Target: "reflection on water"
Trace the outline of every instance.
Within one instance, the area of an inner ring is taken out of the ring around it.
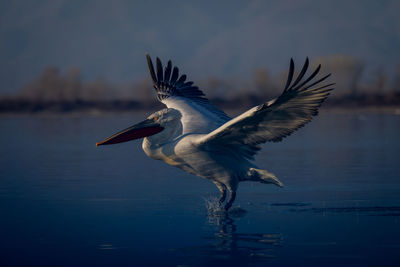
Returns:
[[[287,186],[281,189],[266,185],[246,183],[240,185],[235,206],[227,215],[212,201],[205,207],[202,197],[208,194],[219,194],[213,184],[146,157],[137,141],[98,149],[94,143],[115,130],[140,120],[143,116],[117,115],[78,117],[0,117],[0,145],[3,155],[0,159],[0,252],[0,266],[98,266],[149,266],[154,265],[178,266],[255,265],[328,266],[355,265],[400,266],[399,250],[400,246],[400,168],[398,157],[399,149],[400,115],[374,114],[322,113],[316,120],[282,142],[266,144],[257,158],[257,164],[275,173]]]
[[[240,209],[235,211],[234,207],[230,213],[221,212],[207,215],[207,224],[213,228],[211,235],[203,236],[203,245],[184,248],[180,250],[185,253],[186,257],[202,258],[206,259],[205,263],[212,264],[222,263],[225,264],[233,264],[234,266],[245,265],[252,263],[260,263],[275,258],[274,249],[282,244],[282,234],[273,232],[269,233],[245,233],[241,231],[236,224],[233,216],[240,214],[245,217],[244,211]]]

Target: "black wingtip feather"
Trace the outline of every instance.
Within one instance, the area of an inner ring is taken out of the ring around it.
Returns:
[[[157,79],[159,85],[163,80],[163,69],[161,61],[157,56],[156,60],[157,74]]]
[[[321,67],[320,63],[318,66],[312,74],[303,82],[299,85],[297,87],[293,88],[293,90],[297,90],[303,87],[304,86],[310,81],[319,73]]]
[[[301,89],[301,91],[304,91],[317,84],[323,81],[332,75],[330,74],[332,73],[330,73],[326,75],[320,79],[309,85],[304,88]]]
[[[284,91],[286,91],[288,89],[293,77],[294,69],[294,62],[292,58],[290,60],[290,66],[288,76],[287,83],[286,83]]]
[[[309,62],[309,61],[308,57],[307,57],[302,69],[300,73],[295,81],[291,86],[289,89],[290,90],[292,90],[301,80],[304,76],[308,68]]]
[[[164,76],[164,81],[165,83],[169,83],[170,79],[171,72],[172,68],[172,63],[170,59],[167,64],[167,68],[166,66]]]
[[[184,73],[178,80],[176,83],[176,86],[179,87],[184,83],[187,77]]]
[[[150,56],[147,52],[146,57],[148,66],[150,74],[154,84],[157,83],[157,78],[155,74],[154,67]]]
[[[174,85],[179,75],[179,69],[176,67],[174,67],[172,73],[171,79],[170,82],[172,86]]]

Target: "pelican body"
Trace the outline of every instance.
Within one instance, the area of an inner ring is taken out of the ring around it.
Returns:
[[[319,106],[328,96],[333,84],[319,85],[331,75],[329,74],[315,81],[314,79],[320,70],[320,64],[309,77],[303,80],[309,64],[308,57],[296,79],[292,82],[294,74],[294,63],[291,59],[287,82],[281,95],[277,98],[253,108],[235,118],[231,118],[222,111],[210,103],[205,97],[203,92],[191,82],[186,82],[186,75],[179,75],[179,69],[173,66],[170,60],[164,68],[159,58],[156,59],[156,71],[149,55],[146,55],[149,70],[158,99],[168,107],[150,115],[147,119],[142,122],[117,133],[95,145],[102,145],[115,144],[144,137],[142,147],[147,156],[181,169],[191,174],[211,180],[220,191],[220,203],[224,204],[228,191],[229,197],[224,206],[225,210],[229,210],[235,199],[239,183],[243,181],[252,181],[275,185],[282,187],[283,185],[274,174],[256,166],[254,162],[254,156],[260,149],[260,144],[270,141],[278,142],[311,120],[313,116],[317,115]]]

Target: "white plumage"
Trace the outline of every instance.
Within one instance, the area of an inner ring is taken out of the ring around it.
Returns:
[[[254,156],[260,149],[259,145],[268,141],[277,142],[310,121],[317,113],[319,107],[333,89],[331,84],[320,86],[320,82],[324,81],[330,74],[315,81],[313,80],[320,70],[320,66],[306,79],[302,81],[309,65],[308,58],[297,78],[292,82],[294,71],[294,63],[291,59],[287,83],[281,95],[275,99],[255,107],[232,119],[208,101],[200,90],[190,82],[185,82],[186,75],[179,76],[179,71],[177,67],[172,68],[171,60],[164,69],[161,62],[157,57],[156,73],[151,58],[147,54],[147,60],[151,77],[154,83],[158,98],[167,108],[154,113],[143,122],[122,131],[97,144],[100,145],[119,143],[143,137],[143,149],[148,156],[179,168],[187,172],[210,180],[215,183],[221,193],[220,202],[224,203],[227,190],[230,194],[225,206],[226,211],[230,208],[235,198],[239,182],[244,181],[254,181],[284,186],[273,173],[258,168],[253,162]]]

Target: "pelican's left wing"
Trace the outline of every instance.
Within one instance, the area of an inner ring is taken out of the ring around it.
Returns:
[[[315,71],[306,79],[302,81],[309,64],[308,57],[303,67],[296,80],[292,83],[294,71],[294,65],[293,60],[291,60],[287,83],[283,92],[279,97],[273,100],[255,107],[231,120],[205,136],[199,140],[197,145],[206,150],[225,149],[230,149],[232,153],[235,153],[249,159],[253,159],[254,154],[260,149],[259,144],[269,141],[277,142],[281,140],[309,122],[313,116],[317,115],[319,106],[327,97],[332,89],[333,84],[321,85],[319,84],[331,75],[329,74],[316,81],[312,81],[319,71],[321,66],[319,65]]]
[[[155,70],[150,55],[146,55],[150,75],[153,81],[153,86],[156,91],[158,100],[165,104],[169,108],[174,108],[180,111],[182,115],[184,133],[204,133],[215,129],[227,121],[231,119],[228,115],[209,102],[202,91],[196,86],[194,86],[192,81],[186,81],[187,76],[184,74],[180,76],[178,67],[172,67],[172,62],[169,60],[166,67],[164,68],[159,57],[156,58],[156,72]]]

